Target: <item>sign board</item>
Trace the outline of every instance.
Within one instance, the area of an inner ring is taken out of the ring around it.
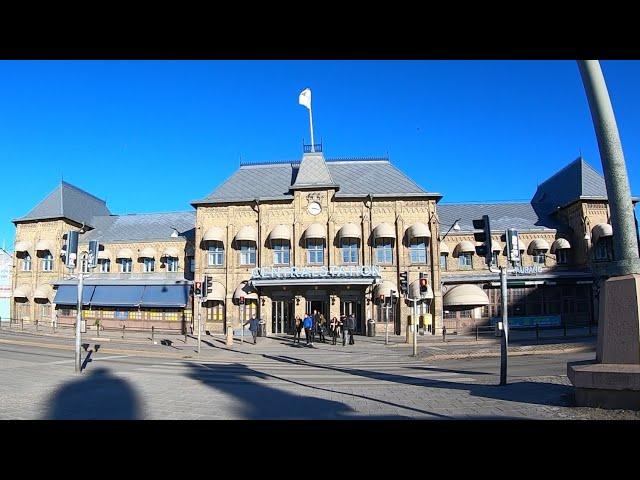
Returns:
[[[513,317],[509,316],[508,323],[509,321],[509,328],[526,327],[535,327],[536,324],[540,326],[561,326],[561,315],[555,315],[553,316],[533,316]],[[494,327],[498,322],[502,322],[502,317],[490,317],[490,324]]]
[[[283,279],[304,278],[338,278],[342,277],[353,278],[380,278],[380,267],[376,265],[370,266],[340,266],[300,267],[257,267],[253,269],[251,277],[253,280],[275,278]]]
[[[541,265],[523,266],[517,265],[513,269],[509,269],[508,273],[518,275],[532,275],[539,274],[543,272]]]

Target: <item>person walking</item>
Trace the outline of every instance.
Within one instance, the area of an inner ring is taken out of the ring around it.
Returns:
[[[323,314],[321,313],[320,312],[319,317],[318,328],[319,338],[322,343],[326,343],[326,341],[325,334],[327,325],[325,324],[327,323],[325,318]]]
[[[344,346],[346,345],[347,331],[347,326],[346,324],[347,320],[345,315],[341,315],[340,320],[340,325],[342,337],[342,345]]]
[[[313,343],[311,335],[311,330],[313,325],[313,321],[311,316],[307,313],[306,312],[305,317],[303,323],[303,327],[305,331],[306,343],[307,346],[311,345],[313,347]]]
[[[335,345],[336,343],[336,338],[338,335],[338,320],[335,316],[331,319],[331,323],[329,323],[329,330],[331,333],[331,345]]]
[[[245,322],[243,326],[249,324],[249,329],[252,335],[253,339],[254,346],[257,342],[257,335],[259,327],[259,320],[254,316],[256,315],[252,314],[250,319],[246,322]]]
[[[300,336],[302,328],[302,319],[298,316],[295,317],[294,332],[294,345],[297,341],[297,344],[300,344]]]
[[[314,312],[312,316],[312,321],[313,323],[311,333],[312,342],[313,344],[315,340],[315,336],[317,331],[319,318],[318,311],[314,309]]]
[[[352,314],[347,317],[347,327],[349,335],[349,343],[350,345],[354,345],[355,318],[353,314]]]

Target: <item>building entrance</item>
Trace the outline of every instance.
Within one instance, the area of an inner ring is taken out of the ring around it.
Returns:
[[[313,315],[316,310],[320,313],[322,313],[326,320],[329,321],[327,318],[328,312],[326,306],[326,302],[318,300],[307,300],[306,305],[306,313]]]
[[[293,316],[293,303],[290,301],[272,301],[272,327],[271,331],[275,334],[290,333],[291,327],[291,323]]]
[[[345,316],[354,315],[356,328],[354,333],[361,335],[366,334],[366,325],[364,325],[362,311],[362,305],[360,301],[341,301],[340,306],[340,315]]]

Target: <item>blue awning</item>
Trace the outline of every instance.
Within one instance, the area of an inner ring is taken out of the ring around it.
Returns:
[[[140,305],[144,307],[185,307],[188,303],[189,289],[189,285],[147,285]]]
[[[77,289],[78,289],[77,285],[59,285],[53,303],[60,305],[77,305],[78,296]],[[96,286],[89,286],[85,285],[83,288],[83,292],[82,299],[83,305],[89,305]]]
[[[92,306],[136,307],[140,304],[145,287],[138,285],[107,285],[105,286],[96,286],[94,295],[90,302]]]

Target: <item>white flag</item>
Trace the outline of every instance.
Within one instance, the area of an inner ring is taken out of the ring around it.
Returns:
[[[311,89],[307,88],[301,92],[299,96],[299,104],[304,106],[311,110]]]

